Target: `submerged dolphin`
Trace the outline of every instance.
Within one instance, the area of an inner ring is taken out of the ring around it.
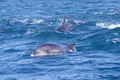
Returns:
[[[35,51],[30,55],[33,56],[41,56],[52,55],[56,55],[60,53],[71,52],[75,52],[76,51],[75,44],[73,43],[67,45],[67,47],[64,47],[57,44],[47,43],[46,44],[42,44],[37,47]]]
[[[68,23],[68,17],[66,16],[65,15],[61,21],[60,25],[56,30],[56,31],[61,32],[68,32],[72,30],[71,24]]]

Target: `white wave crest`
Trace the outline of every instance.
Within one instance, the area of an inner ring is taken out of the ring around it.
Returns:
[[[29,24],[39,24],[44,22],[44,20],[40,19],[35,19],[31,20],[31,23]]]
[[[32,29],[28,29],[25,33],[27,35],[32,35],[32,34],[40,32],[41,30]]]
[[[40,24],[44,22],[44,20],[42,19],[30,19],[28,18],[20,19],[15,18],[11,20],[10,23],[12,24],[16,23],[29,24]]]
[[[115,38],[111,39],[107,39],[106,42],[118,43],[120,43],[120,38]]]
[[[96,23],[96,26],[102,28],[112,29],[120,27],[120,24],[118,23],[114,24],[110,23]]]
[[[85,23],[85,21],[79,20],[74,20],[74,21],[76,24]]]
[[[111,42],[115,43],[120,42],[120,38],[115,38],[111,40],[113,41]]]
[[[16,23],[20,23],[27,24],[29,20],[30,19],[25,18],[27,19],[21,19],[14,18],[8,22],[12,24]]]

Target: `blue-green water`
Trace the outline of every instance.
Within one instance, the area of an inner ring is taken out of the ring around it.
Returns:
[[[120,23],[120,0],[0,0],[0,80],[57,80],[120,80]],[[30,57],[31,52],[41,43],[48,43],[48,42],[52,43],[56,43],[66,45],[71,42],[75,42],[76,44],[77,52],[73,53],[67,53],[59,55],[54,56],[36,57]],[[54,31],[59,26],[59,19],[66,15],[70,17],[69,18],[73,23],[74,30],[68,33],[60,33]]]

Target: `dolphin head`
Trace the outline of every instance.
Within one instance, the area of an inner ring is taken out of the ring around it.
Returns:
[[[47,55],[47,52],[40,49],[36,49],[31,55],[32,57],[43,56]]]

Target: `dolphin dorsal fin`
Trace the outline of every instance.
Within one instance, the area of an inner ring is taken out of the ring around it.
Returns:
[[[61,25],[65,25],[63,24],[68,22],[67,16],[65,16],[62,18]]]
[[[76,52],[75,43],[71,43],[67,45],[67,48],[69,52]]]

